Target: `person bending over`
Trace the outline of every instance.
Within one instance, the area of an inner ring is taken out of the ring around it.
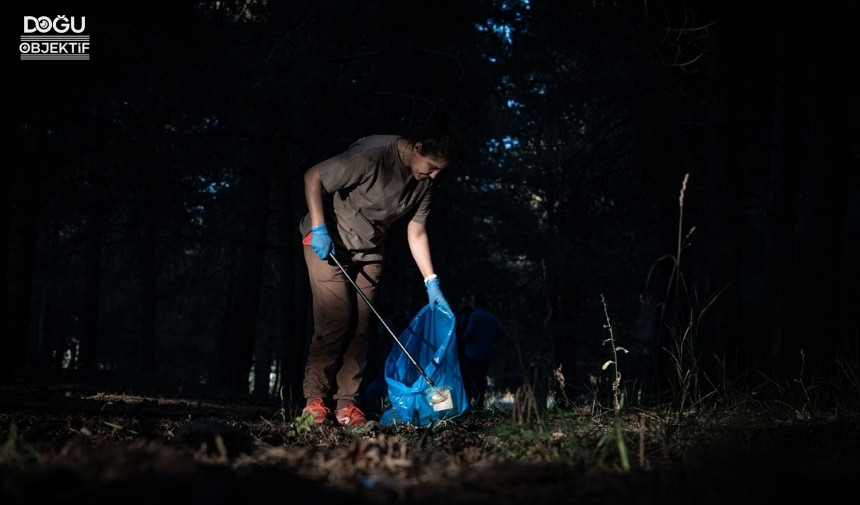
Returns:
[[[304,189],[308,212],[300,221],[304,255],[311,287],[314,330],[309,346],[303,381],[303,394],[307,402],[301,414],[311,413],[316,424],[328,420],[333,406],[335,420],[343,426],[361,426],[367,424],[358,396],[367,361],[369,320],[373,315],[371,309],[329,255],[334,255],[372,304],[383,266],[386,235],[393,221],[408,218],[407,237],[411,254],[424,281],[431,308],[451,313],[451,309],[444,297],[432,261],[426,224],[430,211],[431,196],[437,176],[462,157],[461,137],[449,126],[447,116],[441,113],[431,123],[417,127],[406,135],[371,135],[355,141],[344,152],[314,165],[304,174]]]

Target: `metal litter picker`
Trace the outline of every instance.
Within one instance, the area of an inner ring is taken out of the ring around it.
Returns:
[[[444,386],[438,387],[422,367],[414,358],[373,305],[369,299],[350,276],[344,267],[335,256],[333,250],[330,254],[330,256],[364,301],[380,321],[411,363],[426,381],[430,387],[430,392],[428,400],[429,404],[435,406],[443,406],[446,402],[450,402],[451,398],[450,390]]]

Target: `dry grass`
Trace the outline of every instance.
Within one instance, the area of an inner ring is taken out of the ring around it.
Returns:
[[[583,406],[568,410],[531,411],[530,419],[506,409],[474,413],[427,428],[406,426],[357,429],[323,426],[294,430],[293,417],[279,416],[277,405],[128,391],[127,385],[79,380],[21,382],[2,387],[3,406],[0,410],[0,470],[2,474],[2,502],[77,499],[149,503],[158,500],[229,503],[239,499],[284,498],[296,493],[335,499],[345,496],[360,503],[522,503],[536,497],[558,503],[618,502],[663,503],[775,503],[783,491],[796,497],[847,488],[860,469],[859,411],[845,406],[808,413],[805,400],[790,401],[782,388],[776,400],[759,400],[759,395],[737,395],[718,404],[677,413],[670,408],[623,409]]]

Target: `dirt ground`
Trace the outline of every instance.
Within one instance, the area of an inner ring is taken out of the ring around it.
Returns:
[[[772,426],[751,428],[736,448],[711,451],[704,446],[688,453],[667,453],[625,472],[612,460],[590,465],[558,461],[530,462],[504,460],[493,448],[510,442],[489,432],[508,417],[474,413],[433,429],[373,426],[366,429],[346,429],[336,426],[315,426],[301,435],[288,429],[293,416],[283,417],[276,402],[235,401],[193,388],[161,384],[105,373],[64,373],[40,371],[0,386],[0,504],[75,501],[86,503],[198,503],[213,504],[278,500],[293,504],[319,504],[345,499],[358,504],[406,503],[420,505],[556,503],[601,504],[615,503],[670,504],[781,503],[825,498],[851,492],[860,474],[860,439],[856,422],[840,421],[809,427]]]

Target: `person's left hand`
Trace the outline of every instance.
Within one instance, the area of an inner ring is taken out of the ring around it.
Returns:
[[[434,278],[425,283],[430,304],[432,309],[440,308],[449,313],[452,313],[450,306],[444,297],[439,286],[439,278]]]

